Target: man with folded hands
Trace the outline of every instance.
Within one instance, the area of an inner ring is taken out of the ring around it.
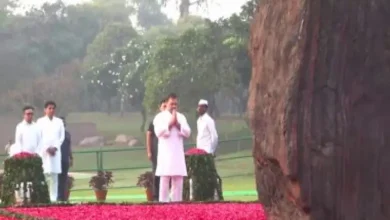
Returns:
[[[177,111],[178,100],[176,94],[170,94],[167,98],[166,110],[159,113],[153,121],[156,136],[158,137],[158,147],[157,164],[156,175],[160,177],[159,202],[169,202],[169,184],[171,180],[171,186],[172,196],[171,201],[175,202],[182,201],[183,187],[183,177],[187,176],[187,172],[185,160],[184,145],[184,139],[190,137],[191,131],[185,116]]]

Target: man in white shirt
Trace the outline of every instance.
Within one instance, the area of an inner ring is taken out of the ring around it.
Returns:
[[[41,145],[41,134],[40,130],[37,125],[33,122],[34,108],[31,106],[27,106],[23,108],[23,121],[19,123],[16,127],[15,136],[15,142],[12,146],[10,150],[10,156],[23,152],[34,154],[39,154]]]
[[[218,135],[216,129],[214,120],[211,118],[207,112],[208,108],[208,104],[207,100],[201,99],[198,104],[197,110],[198,114],[197,127],[197,136],[196,143],[197,148],[202,149],[211,154],[215,154],[216,149],[218,144]]]
[[[49,189],[50,199],[52,202],[57,201],[58,193],[58,174],[62,173],[61,162],[61,146],[64,140],[65,136],[65,130],[63,122],[61,119],[54,116],[56,107],[56,103],[52,101],[47,101],[44,106],[45,116],[37,120],[37,124],[41,130],[42,134],[42,146],[40,152],[42,159],[44,172],[49,183]]]
[[[169,202],[169,183],[171,180],[171,186],[172,196],[171,201],[175,202],[182,201],[183,187],[183,177],[187,176],[187,172],[185,160],[184,145],[183,141],[190,136],[191,130],[184,115],[176,111],[178,102],[176,94],[170,94],[167,98],[166,110],[163,111],[157,114],[153,122],[155,133],[158,139],[158,147],[156,175],[160,177],[159,201],[162,202]]]

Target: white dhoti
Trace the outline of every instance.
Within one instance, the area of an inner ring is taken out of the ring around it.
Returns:
[[[170,202],[168,201],[177,202],[182,201],[183,187],[183,176],[162,176],[161,175],[160,180],[159,200],[161,202]],[[171,196],[171,200],[169,200],[169,184],[171,181],[171,192],[172,192]]]
[[[184,138],[188,138],[191,132],[190,128],[184,115],[177,113],[177,120],[180,125],[180,130],[176,127],[169,129],[169,122],[172,116],[170,112],[165,111],[158,114],[155,118],[153,122],[155,129],[155,133],[159,140],[158,145],[158,150],[156,174],[160,179],[159,202],[169,202],[169,183],[171,182],[172,197],[170,201],[182,201],[183,185],[183,177],[187,175],[183,142]]]

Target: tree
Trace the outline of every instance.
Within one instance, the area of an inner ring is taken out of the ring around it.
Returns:
[[[13,8],[14,10],[16,6],[17,8],[18,2],[17,0],[0,0],[0,27],[5,24],[4,23],[11,14]]]
[[[235,97],[237,101],[236,104],[237,106],[241,107],[240,112],[242,114],[246,112],[246,105],[248,97],[248,90],[251,72],[251,62],[249,56],[248,50],[249,30],[250,23],[252,20],[255,6],[258,4],[259,0],[251,0],[241,7],[241,11],[238,15],[234,14],[229,18],[225,19],[222,19],[219,21],[221,28],[225,34],[223,43],[230,48],[230,52],[232,57],[232,64],[234,68],[238,75],[238,81],[235,87],[230,91],[229,90],[230,97]]]
[[[50,76],[42,76],[38,77],[33,80],[24,80],[19,82],[20,85],[17,89],[9,90],[7,94],[2,96],[0,106],[5,112],[12,112],[19,111],[21,106],[29,104],[34,106],[38,109],[43,110],[44,103],[48,100],[54,100],[59,103],[59,114],[66,114],[76,109],[79,103],[80,91],[81,90],[79,79],[73,74],[79,71],[81,65],[79,61],[75,60],[56,69],[55,73],[50,74]]]
[[[104,0],[92,0],[91,4],[100,15],[103,23],[102,22],[102,27],[103,27],[113,22],[116,23],[128,23],[130,20],[129,16],[134,12],[134,8],[130,7],[127,0],[112,0],[108,1]]]
[[[31,72],[40,74],[45,73],[53,73],[58,66],[68,63],[75,59],[83,57],[87,46],[99,31],[99,18],[90,7],[84,5],[72,6],[66,6],[60,1],[52,4],[46,3],[40,8],[34,8],[26,12],[25,16],[10,16],[7,22],[2,29],[1,41],[4,45],[1,51],[10,54],[15,54],[19,56],[17,65],[21,66],[20,62],[26,63]],[[19,77],[16,73],[12,75]]]
[[[388,145],[390,141],[390,106],[387,101],[390,97],[389,50],[390,52],[388,21],[390,17],[390,2],[377,0],[309,1],[262,1],[252,25],[251,42],[252,74],[248,107],[254,138],[254,154],[256,181],[259,200],[268,208],[272,208],[270,213],[277,219],[304,219],[304,215],[311,219],[320,220],[372,220],[381,220],[390,219],[390,177],[385,173],[389,166],[390,149]]]
[[[167,15],[162,12],[162,7],[161,3],[157,0],[133,0],[132,2],[136,11],[138,25],[144,28],[145,29],[149,29],[154,26],[158,26],[167,25],[172,23],[167,16]]]
[[[144,127],[146,122],[146,111],[142,104],[145,92],[145,71],[149,64],[150,60],[150,52],[151,46],[140,38],[135,38],[130,40],[126,47],[117,50],[111,55],[111,59],[107,62],[93,68],[82,77],[90,82],[90,83],[102,97],[110,98],[119,94],[121,98],[121,113],[124,113],[124,106],[125,102],[129,102],[134,107],[140,110],[143,120],[141,127],[141,131],[144,131]]]
[[[166,4],[170,1],[175,1],[175,3],[179,5],[180,18],[183,18],[190,15],[190,7],[196,5],[194,6],[198,6],[207,2],[207,0],[160,0],[161,3],[165,5]]]
[[[131,39],[137,36],[136,32],[130,24],[117,23],[113,23],[106,26],[103,31],[98,34],[92,43],[88,46],[87,50],[87,54],[84,60],[84,68],[88,69],[96,65],[98,65],[109,60],[112,53],[116,50],[125,46],[129,41]]]
[[[177,37],[181,35],[186,31],[190,29],[196,29],[203,28],[207,27],[207,23],[208,24],[204,18],[197,16],[188,16],[184,18],[180,18],[177,22],[177,24],[170,23],[165,25],[159,26],[154,26],[149,29],[143,33],[143,38],[152,44],[160,41],[170,37]]]
[[[147,118],[147,113],[145,108],[142,103],[144,99],[145,93],[145,72],[149,65],[151,54],[151,45],[143,40],[141,39],[135,39],[130,41],[125,49],[119,50],[114,54],[114,59],[119,66],[120,73],[118,81],[122,83],[119,85],[119,91],[121,95],[121,99],[122,107],[125,102],[129,102],[132,106],[139,110],[140,110],[143,120],[140,129],[142,131],[144,131],[145,126]],[[121,112],[125,111],[121,107]]]
[[[188,97],[181,99],[181,107],[184,111],[192,109],[196,104],[196,98],[207,98],[212,102],[217,91],[235,84],[236,80],[236,76],[235,72],[231,70],[230,65],[231,61],[227,55],[227,48],[222,44],[221,35],[221,28],[210,22],[207,28],[191,29],[187,31],[179,37],[168,38],[159,43],[155,49],[148,70],[146,81],[146,88],[144,104],[149,109],[154,109],[163,96],[171,92],[176,92],[182,97]],[[211,107],[215,109],[215,103],[211,103]]]

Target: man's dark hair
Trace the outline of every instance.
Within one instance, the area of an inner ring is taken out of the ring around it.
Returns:
[[[25,106],[24,106],[22,110],[23,110],[24,113],[26,110],[35,110],[34,107],[33,107],[29,105]]]
[[[173,99],[177,99],[178,97],[175,93],[171,93],[167,96],[166,100]]]
[[[56,103],[53,101],[46,101],[44,105],[44,107],[45,109],[50,106],[54,106],[52,107],[56,108]]]

